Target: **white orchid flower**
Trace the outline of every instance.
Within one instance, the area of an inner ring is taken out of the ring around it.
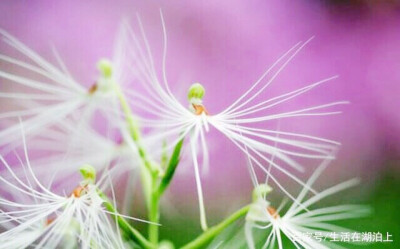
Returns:
[[[112,63],[106,60],[100,60],[98,64],[100,76],[94,83],[84,84],[74,79],[54,49],[54,53],[59,65],[54,65],[5,31],[0,30],[0,35],[3,41],[22,55],[23,59],[0,53],[0,59],[5,67],[0,70],[0,78],[5,87],[0,93],[0,101],[7,102],[7,108],[2,109],[0,115],[0,146],[7,145],[6,151],[20,146],[20,140],[14,139],[19,131],[18,117],[23,119],[26,127],[26,135],[28,139],[34,135],[41,134],[54,124],[69,119],[77,124],[84,122],[92,123],[95,112],[100,112],[110,124],[118,127],[122,125],[123,119],[120,111],[115,89],[119,88],[127,82],[126,75],[123,71],[124,59],[125,54],[123,50],[125,45],[121,43],[122,39],[116,42]],[[92,85],[88,88],[84,85]]]
[[[12,178],[9,180],[0,175],[0,181],[9,190],[0,197],[0,224],[6,231],[0,233],[0,248],[25,248],[31,246],[35,248],[77,248],[116,248],[121,249],[125,248],[118,226],[112,218],[119,216],[130,219],[146,222],[147,221],[121,215],[117,213],[108,211],[103,205],[105,201],[100,195],[98,191],[104,188],[109,175],[105,174],[96,182],[96,170],[90,166],[82,166],[81,170],[84,180],[69,194],[62,195],[52,192],[49,187],[45,187],[36,176],[30,164],[24,137],[23,141],[26,165],[21,165],[25,173],[24,177],[17,176],[4,158],[0,155],[0,161]]]
[[[206,141],[207,133],[211,128],[218,130],[237,146],[251,161],[250,171],[253,182],[257,184],[256,167],[271,178],[287,195],[291,196],[280,183],[280,182],[270,170],[272,168],[304,186],[306,185],[289,170],[293,169],[303,171],[302,165],[297,160],[301,158],[324,159],[332,157],[330,153],[339,143],[326,139],[304,134],[260,128],[260,126],[273,121],[295,117],[322,116],[341,113],[331,108],[348,102],[341,101],[302,108],[282,113],[271,113],[270,109],[311,90],[316,87],[337,77],[333,76],[313,83],[294,91],[269,99],[259,100],[259,96],[271,84],[278,75],[309,41],[298,43],[294,46],[280,58],[241,96],[223,111],[219,113],[214,113],[207,111],[203,98],[205,94],[205,88],[197,82],[191,86],[188,93],[189,105],[180,103],[171,91],[166,77],[166,53],[167,41],[164,20],[161,15],[164,39],[161,79],[159,79],[148,41],[139,18],[140,35],[135,34],[132,28],[126,24],[125,28],[130,40],[127,53],[130,58],[130,62],[132,77],[138,82],[137,87],[141,86],[147,94],[126,90],[125,94],[132,97],[131,105],[135,108],[135,111],[141,110],[151,114],[141,117],[143,127],[149,127],[157,130],[161,138],[173,138],[172,146],[181,138],[187,136],[190,144],[198,193],[202,229],[207,229],[201,182],[199,169],[201,165],[207,169],[209,164],[208,146]],[[267,164],[271,165],[270,168],[263,166]]]
[[[330,223],[335,221],[362,217],[368,215],[370,211],[368,207],[360,205],[352,205],[346,204],[312,209],[312,205],[320,201],[357,184],[358,179],[351,179],[324,190],[308,198],[306,198],[310,191],[309,188],[303,188],[291,206],[284,212],[285,201],[276,209],[265,197],[272,189],[263,184],[257,187],[260,191],[255,191],[254,201],[246,217],[245,231],[247,243],[250,249],[258,248],[253,237],[253,229],[261,230],[265,231],[265,238],[262,248],[268,249],[276,248],[283,249],[283,235],[289,239],[294,247],[292,248],[318,249],[339,248],[344,248],[330,241],[334,234],[338,235],[341,232],[351,231],[350,230]],[[321,165],[308,180],[307,184],[311,187],[330,161],[326,160]]]

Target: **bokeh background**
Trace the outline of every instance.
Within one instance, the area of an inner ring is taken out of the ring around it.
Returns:
[[[271,97],[306,85],[311,82],[338,74],[339,78],[289,103],[287,107],[292,108],[339,100],[347,100],[352,103],[342,107],[343,115],[284,121],[279,129],[308,133],[340,141],[342,145],[337,157],[319,181],[318,188],[328,187],[348,178],[359,177],[362,181],[361,185],[327,201],[334,204],[349,202],[370,204],[374,210],[372,217],[346,223],[353,228],[363,231],[391,233],[395,242],[388,244],[369,244],[362,248],[399,248],[400,234],[400,64],[400,2],[395,0],[348,0],[296,0],[164,1],[93,1],[36,1],[2,0],[0,4],[0,27],[15,36],[43,56],[52,60],[51,46],[56,47],[72,74],[83,84],[89,86],[97,78],[95,64],[101,58],[111,56],[115,35],[122,17],[128,17],[135,21],[136,13],[140,15],[157,59],[162,47],[162,33],[159,10],[163,11],[168,34],[168,49],[167,70],[173,91],[183,96],[192,82],[201,82],[207,89],[206,102],[210,112],[218,112],[238,97],[281,55],[297,42],[315,36],[314,40],[303,50],[265,93],[265,97]],[[214,223],[249,201],[252,187],[246,168],[246,159],[231,145],[217,136],[211,144],[212,152],[210,173],[203,176],[207,210],[210,215],[210,223]],[[183,168],[178,170],[177,178],[164,201],[161,233],[164,238],[170,238],[179,245],[193,238],[199,231],[194,177],[190,170]],[[133,212],[137,217],[144,213],[139,203]],[[271,198],[279,202],[282,196],[278,193]],[[9,48],[1,44],[1,51]]]

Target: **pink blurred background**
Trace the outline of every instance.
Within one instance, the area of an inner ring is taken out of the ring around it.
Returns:
[[[239,96],[281,55],[299,41],[315,36],[313,40],[281,74],[263,96],[272,97],[302,87],[312,82],[338,74],[339,78],[289,103],[286,108],[293,108],[339,100],[348,100],[352,104],[340,107],[345,112],[339,116],[310,118],[283,121],[280,129],[313,134],[342,142],[338,157],[325,175],[325,184],[329,185],[349,177],[360,176],[368,189],[388,162],[399,172],[400,146],[400,100],[400,18],[399,5],[394,1],[384,1],[380,4],[372,4],[368,1],[354,1],[344,4],[339,1],[304,1],[280,0],[258,1],[181,1],[14,1],[0,1],[0,27],[13,35],[45,57],[53,61],[51,45],[55,46],[75,78],[89,87],[98,76],[94,65],[101,57],[111,57],[114,38],[121,18],[126,16],[134,20],[137,12],[141,17],[156,55],[160,56],[162,41],[159,7],[163,11],[168,34],[168,47],[167,70],[173,90],[184,97],[187,88],[194,82],[201,82],[207,89],[205,100],[211,113],[220,111]],[[205,192],[208,209],[226,213],[229,208],[220,205],[229,200],[233,208],[246,201],[252,185],[245,166],[247,159],[228,143],[211,143],[212,152],[210,174],[204,177]],[[194,176],[184,174],[184,169],[179,169],[178,181],[173,184],[168,202],[180,213],[197,205],[195,191]],[[237,197],[236,203],[232,203],[232,193]],[[8,49],[1,43],[0,50]]]

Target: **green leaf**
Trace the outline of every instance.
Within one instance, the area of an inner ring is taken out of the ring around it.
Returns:
[[[180,156],[181,150],[183,144],[184,138],[182,138],[176,145],[174,149],[173,153],[170,159],[164,175],[160,183],[158,190],[159,195],[163,195],[162,194],[168,186],[173,177],[173,176],[178,165],[180,160]]]

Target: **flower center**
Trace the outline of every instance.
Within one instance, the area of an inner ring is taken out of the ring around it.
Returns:
[[[45,222],[45,225],[48,226],[52,224],[55,219],[56,218],[47,218]]]
[[[203,86],[199,83],[193,83],[189,89],[188,94],[188,99],[191,106],[195,115],[202,115],[203,113],[207,115],[209,115],[208,111],[206,109],[202,103],[203,98],[205,93],[205,90]]]
[[[270,206],[268,206],[267,209],[268,213],[275,219],[276,219],[280,216],[279,215],[276,209]]]
[[[96,64],[100,74],[99,77],[95,83],[89,88],[87,93],[88,95],[92,95],[99,91],[104,93],[108,93],[112,92],[113,88],[113,72],[112,63],[106,59],[102,59]]]
[[[98,87],[98,86],[95,82],[88,90],[88,94],[91,95],[93,94],[97,91]]]
[[[192,104],[192,107],[193,105],[195,115],[200,115],[204,113],[204,114],[209,115],[209,114],[205,107],[203,106],[205,105],[199,104]]]
[[[76,197],[77,198],[78,198],[85,194],[86,192],[87,194],[88,186],[87,184],[83,186],[79,186],[74,189],[71,195],[72,196]]]

